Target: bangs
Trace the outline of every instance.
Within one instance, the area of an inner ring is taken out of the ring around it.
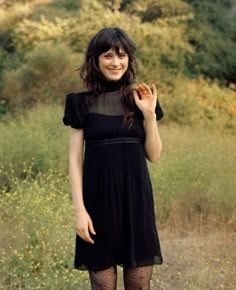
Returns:
[[[111,48],[115,50],[117,54],[119,54],[121,49],[124,49],[126,53],[127,51],[127,50],[121,40],[122,39],[116,38],[114,37],[110,47]]]
[[[123,50],[128,56],[128,68],[123,76],[124,84],[123,88],[124,92],[126,91],[127,96],[132,92],[131,85],[133,84],[136,77],[137,69],[137,64],[135,54],[136,49],[136,45],[126,32],[119,28],[115,27],[107,27],[109,28],[104,28],[96,33],[89,43],[87,49],[84,62],[80,68],[80,76],[83,81],[85,86],[89,91],[93,92],[94,96],[98,96],[103,90],[103,86],[102,81],[104,77],[101,72],[99,66],[99,56],[104,53],[112,49],[119,55]]]
[[[99,55],[111,49],[111,48],[115,50],[117,54],[119,54],[121,49],[124,49],[126,53],[130,56],[134,54],[135,50],[135,45],[131,39],[122,31],[119,29],[115,29],[111,28],[109,29],[105,29],[102,34],[102,32],[100,32],[100,36],[95,39],[96,45],[95,43],[96,51],[96,55]]]

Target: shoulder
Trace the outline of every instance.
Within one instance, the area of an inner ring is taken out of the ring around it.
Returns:
[[[66,95],[66,101],[73,102],[87,102],[89,95],[90,97],[90,92],[86,91],[82,91],[80,92],[71,92],[67,94]]]
[[[69,125],[74,128],[83,128],[84,125],[87,117],[88,116],[88,112],[87,97],[89,94],[88,92],[73,92],[67,94],[66,97],[64,113],[63,121],[65,125]]]

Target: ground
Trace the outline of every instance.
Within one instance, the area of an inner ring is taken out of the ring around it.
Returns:
[[[236,290],[236,231],[232,229],[222,230],[205,227],[194,231],[179,229],[171,229],[159,230],[160,237],[164,261],[163,265],[154,267],[153,275],[151,283],[151,290],[216,290],[220,289],[225,290]],[[118,285],[117,290],[124,290],[122,280],[122,268],[118,266]],[[90,289],[88,280],[84,289],[80,288],[75,290],[85,290]]]
[[[218,290],[216,289],[232,290],[236,289],[236,233],[232,231],[214,231],[205,229],[203,232],[199,231],[195,232],[183,231],[179,229],[172,232],[166,230],[160,232],[160,236],[164,261],[163,265],[154,267],[153,278],[151,282],[151,290]],[[123,290],[121,277],[122,273],[119,271],[120,276],[118,290]]]

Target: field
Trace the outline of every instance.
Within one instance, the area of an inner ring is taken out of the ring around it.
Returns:
[[[158,89],[158,96],[166,117],[158,124],[164,148],[159,162],[148,164],[152,181],[155,203],[156,218],[165,264],[154,268],[151,290],[234,290],[236,283],[236,256],[235,252],[236,238],[236,134],[236,25],[236,1],[186,0],[115,0],[111,1],[97,0],[86,1],[82,0],[1,0],[0,11],[0,290],[90,290],[88,274],[73,269],[73,258],[75,237],[72,204],[68,176],[68,129],[62,123],[64,96],[69,92],[84,89],[77,70],[82,65],[88,41],[100,28],[118,26],[125,30],[136,43],[138,70],[137,82],[155,83]],[[122,290],[122,269],[119,268],[118,290]]]
[[[87,273],[73,270],[74,233],[73,226],[73,214],[68,182],[67,165],[67,128],[62,125],[61,118],[64,109],[57,105],[36,106],[36,108],[7,122],[0,123],[0,158],[1,162],[0,177],[1,184],[0,201],[0,289],[8,290],[19,289],[34,289],[56,290],[89,289]],[[222,289],[233,290],[236,283],[235,276],[235,242],[236,206],[235,193],[236,183],[235,176],[236,144],[234,135],[217,130],[160,123],[159,127],[163,142],[163,151],[160,161],[149,166],[155,196],[156,214],[165,263],[161,267],[155,267],[151,289],[180,290],[209,290]],[[121,290],[121,268],[119,286]]]

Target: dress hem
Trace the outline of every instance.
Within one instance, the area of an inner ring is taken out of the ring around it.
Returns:
[[[79,265],[81,266],[74,265],[74,268],[80,271],[90,270],[93,271],[100,271],[105,270],[111,267],[119,266],[123,268],[132,268],[148,266],[154,266],[161,265],[163,264],[163,260],[162,257],[155,257],[155,261],[149,262],[143,262],[138,263],[126,264],[120,262],[114,263],[112,263],[108,265],[101,267],[88,266],[84,264]]]

